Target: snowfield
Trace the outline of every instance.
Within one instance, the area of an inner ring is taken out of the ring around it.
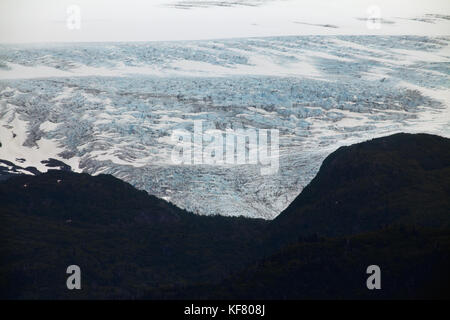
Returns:
[[[75,170],[92,174],[109,173],[153,194],[199,214],[241,215],[271,219],[281,212],[316,174],[323,159],[340,146],[398,132],[425,132],[450,137],[450,36],[430,37],[416,36],[323,36],[302,36],[169,42],[60,44],[44,45],[0,45],[0,158],[18,164],[22,167],[32,166],[44,172],[47,168],[41,161],[53,158],[65,162]],[[170,159],[174,144],[170,136],[174,130],[193,131],[194,120],[203,120],[203,130],[219,130],[247,128],[279,130],[280,155],[278,172],[273,175],[261,175],[259,165],[177,165]]]

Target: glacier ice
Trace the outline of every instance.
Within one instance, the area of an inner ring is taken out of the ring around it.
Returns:
[[[339,146],[401,131],[433,133],[450,136],[450,37],[380,36],[300,36],[180,42],[61,44],[45,45],[0,45],[0,64],[8,67],[0,69],[0,159],[16,162],[17,158],[25,158],[24,167],[52,158],[64,161],[74,169],[92,174],[109,173],[153,194],[199,214],[242,215],[252,217],[273,218],[290,203],[317,172],[323,159]],[[192,130],[194,120],[202,120],[205,128],[218,130],[246,128],[278,129],[280,133],[280,167],[276,175],[262,176],[257,165],[222,166],[202,165],[174,165],[170,157],[173,146],[170,137],[174,130]]]

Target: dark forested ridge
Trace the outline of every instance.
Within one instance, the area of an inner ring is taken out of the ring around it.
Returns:
[[[450,227],[450,140],[442,137],[425,134],[405,134],[401,133],[368,141],[350,146],[339,148],[325,159],[317,175],[293,202],[273,221],[273,227],[279,229],[277,234],[281,237],[314,234],[329,236],[347,235],[376,230],[394,223],[423,226],[434,228]]]
[[[218,216],[205,217],[189,213],[165,201],[135,189],[131,185],[109,175],[94,176],[61,171],[50,171],[42,175],[13,177],[0,184],[1,222],[1,280],[2,297],[21,298],[137,298],[146,288],[162,288],[197,281],[214,281],[258,257],[256,247],[260,247],[260,230],[267,221],[242,218],[229,218]],[[78,264],[83,271],[83,290],[76,292],[67,291],[65,282],[67,265]]]
[[[312,299],[450,299],[450,231],[446,230],[433,230],[414,227],[393,226],[382,230],[345,237],[330,238],[312,237],[303,238],[283,248],[272,255],[252,264],[243,270],[215,285],[206,284],[189,287],[182,292],[176,291],[171,292],[173,298],[189,296],[193,299]],[[375,264],[381,268],[381,290],[367,290],[366,281],[369,276],[366,272],[367,267]],[[147,297],[157,297],[156,293],[149,292]]]
[[[179,298],[250,298],[255,299],[343,298],[449,298],[450,242],[450,140],[432,135],[397,134],[338,149],[327,158],[317,175],[290,206],[273,221],[194,215],[153,196],[109,175],[92,176],[59,170],[33,176],[14,176],[0,182],[0,292],[1,298],[141,298],[156,299]],[[383,290],[369,291],[366,287],[366,267],[371,264],[381,265]],[[66,287],[66,267],[72,264],[79,265],[82,271],[82,290],[69,291]]]

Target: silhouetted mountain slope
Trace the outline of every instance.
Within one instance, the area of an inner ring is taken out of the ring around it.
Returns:
[[[270,227],[274,230],[274,238],[293,238],[315,233],[327,236],[356,234],[362,232],[379,229],[393,223],[398,223],[430,227],[450,227],[450,140],[437,136],[425,134],[406,134],[403,133],[376,139],[346,147],[341,147],[325,159],[317,175],[293,202],[275,219]]]
[[[213,216],[209,217],[194,215],[153,196],[109,175],[92,176],[62,171],[52,171],[36,176],[16,176],[0,183],[0,254],[1,258],[0,277],[1,298],[137,298],[144,288],[161,288],[201,281],[217,281],[260,256],[257,249],[260,245],[260,228],[268,222],[261,220]],[[66,267],[75,263],[82,268],[84,289],[78,292],[71,292],[65,288]]]
[[[269,236],[266,245],[275,248],[284,243],[289,243],[270,256],[225,280],[219,285],[206,285],[189,288],[187,295],[198,298],[227,299],[330,299],[361,298],[365,299],[450,298],[450,202],[450,139],[424,134],[397,134],[338,149],[325,159],[318,174],[286,210],[279,215],[267,228]],[[366,286],[366,267],[374,264],[380,266],[382,271],[382,290],[369,291]]]
[[[8,179],[8,178],[23,174],[33,175],[37,175],[42,174],[36,167],[30,167],[32,166],[24,167],[21,166],[17,163],[22,163],[26,160],[22,158],[16,158],[16,163],[11,162],[6,160],[0,159],[0,181]],[[46,170],[52,170],[50,169],[65,171],[71,171],[71,166],[70,166],[63,162],[52,158],[47,159],[40,162],[45,165],[48,169]]]
[[[65,171],[51,170],[47,173],[36,176],[22,175],[11,178],[0,184],[0,200],[3,209],[9,209],[39,216],[45,216],[63,222],[70,219],[72,223],[114,224],[127,223],[141,220],[146,223],[157,222],[176,222],[182,217],[186,217],[190,214],[163,200],[147,194],[147,192],[137,190],[129,184],[110,175],[103,175],[93,176]]]
[[[15,176],[0,182],[0,297],[7,298],[235,298],[240,297],[286,299],[300,298],[397,297],[448,297],[448,274],[450,243],[450,139],[429,135],[398,134],[339,149],[325,160],[317,176],[279,217],[272,222],[252,219],[193,215],[109,175],[92,176],[65,171],[53,171],[35,176]],[[365,287],[365,268],[370,264],[380,264],[387,289],[379,293],[367,293]],[[83,291],[69,291],[66,287],[66,267],[73,264],[81,266]]]
[[[278,252],[217,285],[207,285],[191,287],[181,292],[171,292],[173,298],[188,297],[195,299],[434,299],[450,299],[450,230],[435,230],[401,227],[391,227],[383,230],[342,238],[321,238],[311,237],[285,247]],[[378,265],[381,270],[381,290],[367,290],[366,281],[369,276],[366,272],[369,265]],[[150,292],[147,297],[152,297]]]

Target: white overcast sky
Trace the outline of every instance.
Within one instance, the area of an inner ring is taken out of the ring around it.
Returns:
[[[243,6],[228,7],[211,6],[206,8],[178,9],[169,5],[183,0],[158,0],[154,1],[132,0],[0,0],[0,43],[98,41],[133,41],[184,40],[263,36],[313,34],[401,34],[450,35],[450,20],[441,19],[438,23],[429,23],[404,19],[419,17],[425,14],[435,14],[450,15],[450,0],[280,0],[266,1],[262,6]],[[368,17],[367,9],[371,6],[377,6],[380,10],[381,18],[396,22],[392,24],[382,24],[380,29],[369,29],[363,19]],[[81,29],[70,30],[67,26],[67,8],[72,5],[78,6],[81,11]],[[338,29],[320,26],[326,24],[337,25]]]

